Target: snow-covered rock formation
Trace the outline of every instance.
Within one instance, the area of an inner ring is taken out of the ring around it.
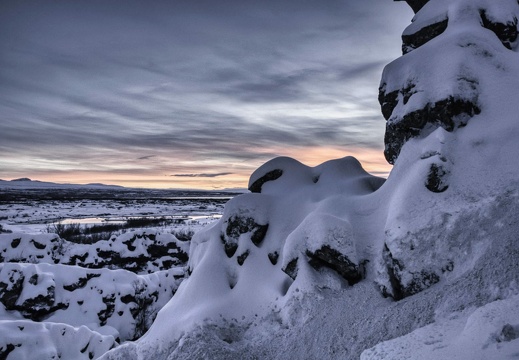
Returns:
[[[174,235],[167,233],[158,233],[142,231],[129,231],[129,232],[90,244],[78,244],[60,238],[54,234],[40,234],[36,235],[12,233],[6,234],[0,234],[0,262],[42,263],[72,265],[95,269],[105,268],[112,269],[124,269],[139,274],[145,274],[180,266],[184,266],[188,261],[189,242],[178,240]]]
[[[385,156],[394,167],[387,181],[365,173],[354,158],[333,160],[311,169],[290,158],[277,158],[265,164],[251,176],[249,187],[252,193],[236,197],[227,204],[222,220],[194,236],[190,251],[190,277],[182,284],[173,299],[162,309],[150,330],[139,342],[126,344],[106,354],[105,359],[269,358],[274,359],[328,358],[369,359],[436,358],[499,358],[519,352],[518,319],[503,316],[517,305],[519,274],[519,221],[519,168],[515,163],[519,155],[519,102],[515,100],[519,86],[519,59],[517,48],[519,6],[516,0],[408,0],[417,16],[403,34],[403,56],[384,68],[379,98],[387,123]],[[431,346],[430,339],[441,346]]]
[[[54,358],[73,359],[96,359],[119,342],[137,339],[150,327],[157,313],[171,298],[184,278],[187,259],[188,242],[180,241],[170,234],[150,233],[142,231],[128,233],[89,245],[71,243],[52,234],[0,234],[0,359],[50,359]]]

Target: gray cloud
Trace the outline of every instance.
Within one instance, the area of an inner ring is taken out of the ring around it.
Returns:
[[[87,2],[51,1],[0,2],[0,177],[6,177],[22,168],[59,172],[62,167],[87,170],[95,166],[105,171],[118,171],[122,160],[139,164],[128,172],[165,171],[168,156],[178,158],[183,154],[190,161],[224,161],[229,169],[234,164],[262,161],[267,157],[279,155],[272,148],[335,145],[381,149],[384,124],[377,103],[378,80],[383,65],[399,55],[399,34],[412,16],[406,7],[384,0],[365,2],[331,0],[325,4],[320,1],[190,1],[154,2],[134,1],[124,4],[95,0]],[[221,174],[217,171],[181,169],[182,174]]]
[[[221,173],[209,173],[189,174],[177,174],[171,175],[169,176],[178,177],[196,177],[211,178],[229,175],[234,174],[230,172],[223,172]]]

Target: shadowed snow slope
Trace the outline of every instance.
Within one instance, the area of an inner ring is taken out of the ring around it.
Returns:
[[[252,193],[239,196],[228,202],[221,220],[196,235],[191,244],[189,265],[192,273],[160,313],[148,333],[136,343],[127,343],[105,355],[105,359],[331,359],[502,358],[519,353],[519,319],[505,315],[517,308],[519,276],[519,221],[519,166],[519,115],[519,59],[517,51],[518,1],[429,0],[416,14],[413,24],[404,32],[404,55],[386,67],[381,84],[381,108],[387,121],[386,158],[395,165],[387,181],[366,174],[355,159],[348,157],[310,168],[289,157],[273,159],[253,173],[248,186]]]

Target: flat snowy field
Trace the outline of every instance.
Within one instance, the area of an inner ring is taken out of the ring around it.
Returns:
[[[195,232],[205,225],[214,221],[221,217],[224,204],[237,193],[163,190],[130,189],[88,186],[84,187],[75,187],[43,186],[34,181],[28,182],[12,182],[0,181],[0,224],[4,230],[18,232],[35,234],[48,232],[49,226],[58,223],[66,224],[79,223],[84,227],[105,224],[120,224],[131,218],[164,218],[164,222],[159,226],[146,226],[164,232],[175,232],[182,231]]]

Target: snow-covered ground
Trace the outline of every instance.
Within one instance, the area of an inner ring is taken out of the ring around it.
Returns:
[[[90,186],[63,185],[20,180],[0,183],[0,226],[0,296],[0,358],[17,359],[88,359],[97,358],[123,341],[137,339],[149,328],[159,310],[169,301],[186,275],[187,254],[192,233],[220,218],[224,204],[232,194],[212,193],[193,193],[115,188],[100,185]],[[101,235],[108,234],[106,239],[84,244],[74,243],[54,233],[58,225],[79,224],[82,229],[94,226],[124,225],[130,219],[161,220],[160,224],[147,223],[145,228],[124,227]]]

